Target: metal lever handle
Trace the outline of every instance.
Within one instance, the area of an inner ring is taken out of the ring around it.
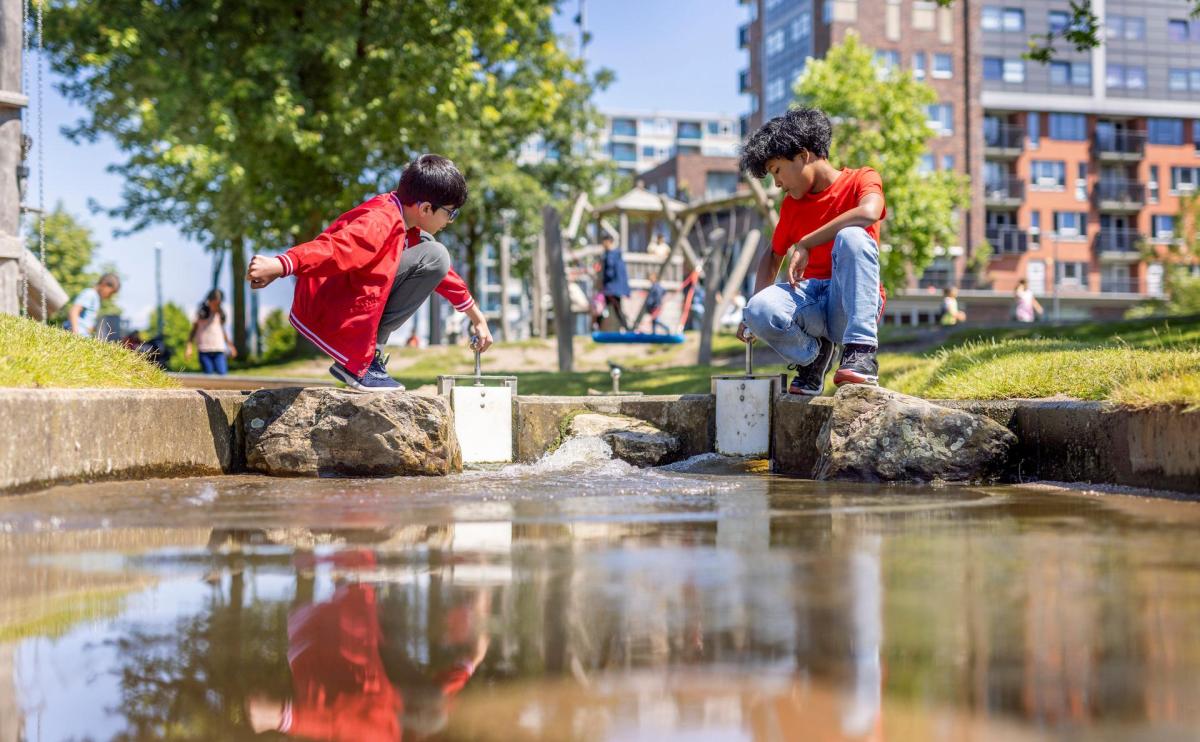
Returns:
[[[479,339],[476,335],[471,337],[470,345],[474,352],[474,366],[475,386],[482,386],[481,375],[481,352],[479,348]]]
[[[745,351],[745,372],[747,376],[753,375],[753,344],[755,341],[755,337],[748,333],[746,335],[747,339]]]

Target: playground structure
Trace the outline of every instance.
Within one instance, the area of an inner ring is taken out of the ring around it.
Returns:
[[[766,191],[757,180],[745,177],[746,188],[728,195],[686,204],[662,194],[651,193],[639,183],[631,190],[595,207],[584,193],[575,199],[565,228],[553,206],[543,209],[544,233],[535,254],[533,289],[536,297],[549,292],[556,318],[555,331],[559,339],[559,369],[566,371],[572,368],[571,337],[575,334],[576,318],[589,312],[589,299],[596,289],[597,262],[604,252],[598,238],[605,233],[617,240],[628,270],[631,295],[622,301],[626,315],[633,318],[626,342],[681,342],[665,334],[660,340],[638,331],[646,318],[645,299],[655,272],[666,292],[661,319],[675,332],[682,332],[690,312],[692,295],[684,290],[688,278],[702,277],[705,290],[702,313],[696,318],[702,335],[698,363],[707,365],[711,360],[712,335],[740,293],[751,267],[766,245],[762,239],[763,225],[775,225],[777,190]],[[655,233],[665,233],[670,250],[666,256],[645,251]],[[602,342],[622,342],[622,333],[604,332],[595,338]],[[535,334],[543,334],[547,318],[534,314]]]

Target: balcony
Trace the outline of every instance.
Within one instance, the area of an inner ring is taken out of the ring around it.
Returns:
[[[1100,261],[1110,263],[1135,263],[1141,261],[1141,254],[1140,247],[1145,237],[1135,229],[1107,229],[1102,227],[1095,239],[1095,248]]]
[[[1095,157],[1101,161],[1114,162],[1136,162],[1142,159],[1147,135],[1143,132],[1125,131],[1110,132],[1098,133],[1093,137],[1093,152]]]
[[[1025,192],[1025,185],[1024,181],[1013,176],[1006,176],[1001,178],[985,181],[985,206],[995,208],[1014,209],[1019,207],[1023,200]]]
[[[984,125],[985,157],[1011,159],[1018,157],[1024,149],[1026,133],[1024,128],[1016,125],[1002,124],[991,126]]]
[[[1118,277],[1112,278],[1102,275],[1100,289],[1101,293],[1140,294],[1141,290],[1139,279],[1131,277]]]
[[[985,231],[985,236],[992,248],[993,257],[1001,257],[1011,255],[1019,255],[1028,252],[1028,234],[1026,230],[1013,226],[1001,226],[999,227],[988,227]]]
[[[1146,186],[1138,181],[1120,179],[1106,180],[1102,179],[1096,183],[1094,191],[1097,208],[1103,212],[1138,212],[1146,205]]]

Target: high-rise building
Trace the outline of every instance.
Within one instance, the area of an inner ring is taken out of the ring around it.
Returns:
[[[948,9],[920,0],[745,0],[750,20],[738,30],[740,44],[749,51],[749,67],[741,73],[742,90],[750,95],[749,113],[741,119],[743,134],[786,110],[792,99],[791,87],[808,57],[820,57],[852,31],[876,50],[880,64],[901,67],[934,87],[940,100],[927,111],[934,133],[922,168],[955,170],[970,176],[972,203],[963,215],[959,245],[944,246],[941,257],[912,286],[888,303],[888,319],[904,323],[926,321],[936,315],[940,286],[961,284],[960,298],[974,319],[1006,319],[1015,285],[1023,278],[1037,294],[1054,299],[1048,309],[1061,318],[1117,316],[1139,301],[1162,293],[1162,265],[1144,252],[1173,239],[1180,195],[1194,191],[1200,178],[1200,19],[1188,19],[1188,5],[1174,0],[1093,0],[1091,8],[1101,21],[1102,47],[1082,53],[1061,39],[1048,66],[1022,59],[1032,37],[1065,29],[1072,19],[1068,0],[1014,0],[994,3],[958,0]],[[983,282],[963,275],[965,261],[987,241],[993,250]]]

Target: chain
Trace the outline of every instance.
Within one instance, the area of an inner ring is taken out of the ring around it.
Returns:
[[[45,103],[45,89],[43,79],[44,56],[43,15],[44,0],[37,0],[37,25],[36,29],[38,50],[37,73],[38,102],[36,123],[38,156],[38,193],[39,257],[43,272],[48,275],[45,256],[45,184],[44,155],[45,145],[43,119]],[[48,322],[47,299],[48,292],[44,286],[41,292],[41,316],[43,322]]]

